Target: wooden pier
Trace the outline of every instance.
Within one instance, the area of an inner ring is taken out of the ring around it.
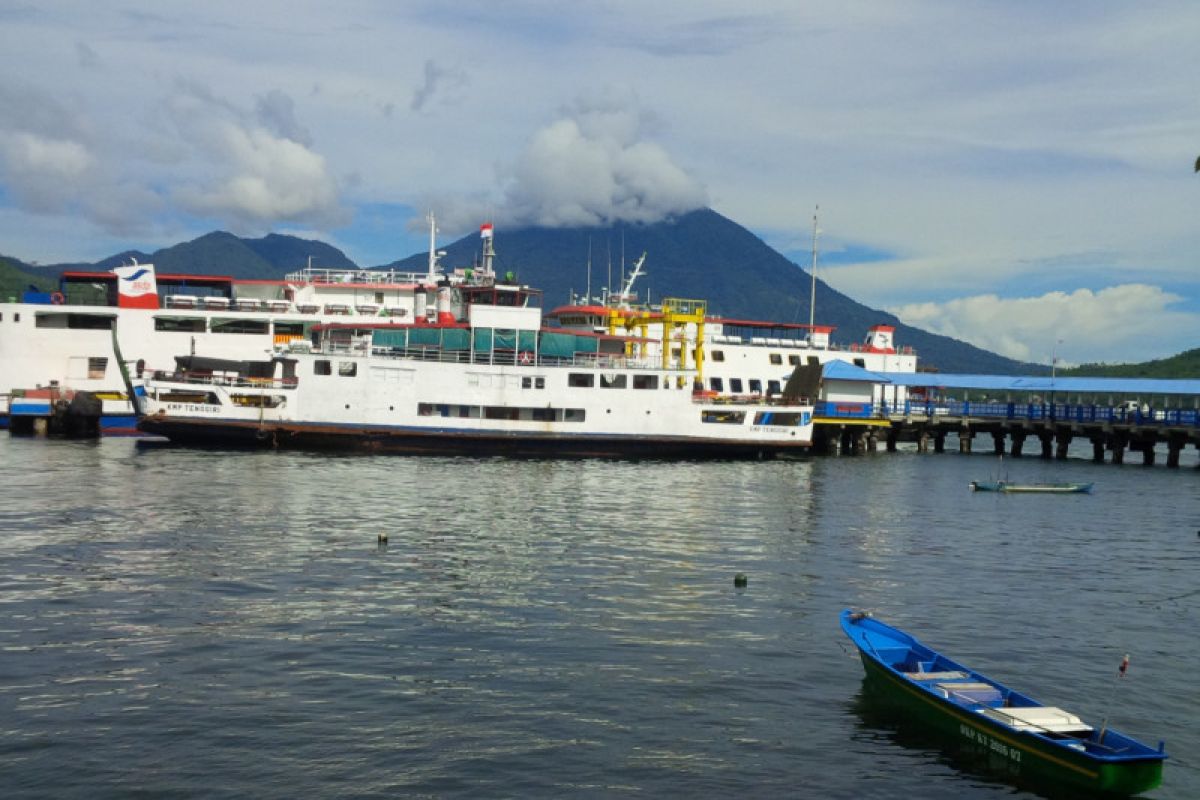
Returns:
[[[959,403],[942,406],[925,405],[894,410],[882,409],[870,419],[817,417],[813,443],[816,452],[830,454],[853,454],[877,451],[882,442],[887,451],[895,451],[899,442],[916,442],[918,452],[945,452],[947,439],[953,437],[961,454],[978,450],[1012,457],[1037,456],[1043,459],[1067,459],[1073,445],[1090,446],[1092,461],[1125,464],[1127,454],[1140,454],[1140,463],[1150,467],[1156,463],[1159,445],[1166,444],[1166,467],[1179,468],[1181,454],[1189,445],[1200,450],[1200,420],[1196,411],[1128,412],[1118,408],[1087,406],[1018,406],[999,403],[999,410]]]

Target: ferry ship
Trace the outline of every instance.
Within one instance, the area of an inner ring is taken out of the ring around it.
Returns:
[[[137,379],[149,365],[168,365],[180,353],[235,360],[261,358],[288,342],[307,339],[315,325],[341,320],[421,321],[448,313],[449,289],[437,263],[439,255],[431,243],[429,267],[425,273],[378,270],[317,269],[310,265],[279,280],[242,280],[212,275],[156,274],[152,264],[134,264],[107,272],[70,271],[62,274],[57,292],[26,292],[21,296],[0,299],[0,427],[21,415],[46,416],[52,405],[86,394],[100,403],[104,433],[133,432],[133,409],[114,357],[112,330]]]
[[[800,365],[823,366],[832,361],[842,361],[867,373],[912,373],[917,371],[917,356],[913,348],[896,346],[894,325],[878,324],[869,328],[863,342],[840,347],[831,341],[834,326],[727,318],[707,314],[695,326],[673,327],[665,338],[647,337],[647,331],[662,324],[667,308],[640,302],[633,289],[645,259],[645,253],[635,263],[620,291],[597,298],[573,297],[571,303],[555,308],[546,315],[550,322],[566,330],[634,334],[641,336],[644,353],[661,356],[674,363],[692,361],[702,364],[704,389],[717,394],[779,395],[785,380],[779,375]],[[870,396],[857,401],[838,399],[839,416],[868,415],[872,407],[885,401],[896,405],[907,397],[905,386],[887,386],[882,382],[874,385]]]
[[[187,444],[223,444],[310,448],[333,447],[409,453],[490,453],[513,456],[766,458],[808,450],[812,440],[814,379],[805,380],[805,366],[779,367],[769,374],[780,390],[737,394],[704,388],[702,346],[696,359],[668,346],[676,335],[703,342],[704,302],[667,298],[656,316],[657,336],[648,329],[640,334],[544,327],[539,290],[495,279],[490,231],[485,231],[483,268],[454,285],[448,312],[414,323],[349,320],[316,326],[314,343],[292,343],[270,359],[238,362],[178,355],[175,369],[148,373],[141,430]]]

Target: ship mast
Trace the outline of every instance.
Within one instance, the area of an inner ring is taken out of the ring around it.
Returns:
[[[437,262],[440,254],[436,249],[436,225],[434,213],[431,210],[427,215],[427,220],[429,223],[429,245],[428,268],[427,280],[431,283],[436,282]]]
[[[812,241],[812,261],[811,278],[810,301],[810,318],[809,322],[810,336],[815,323],[815,292],[816,288],[817,248],[819,230],[817,213],[819,210],[819,205],[815,207],[813,218]]]

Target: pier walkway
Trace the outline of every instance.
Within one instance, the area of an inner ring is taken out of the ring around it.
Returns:
[[[919,450],[944,451],[947,437],[956,437],[959,452],[972,452],[977,438],[991,439],[991,453],[1023,456],[1030,439],[1042,458],[1067,459],[1071,445],[1080,439],[1090,444],[1093,461],[1123,464],[1127,452],[1140,453],[1142,464],[1154,465],[1158,447],[1165,444],[1167,467],[1179,467],[1181,452],[1190,445],[1200,450],[1200,380],[1169,380],[983,376],[912,373],[887,375],[887,383],[876,386],[876,403],[851,409],[835,402],[817,405],[815,444],[820,451],[849,453],[875,450],[881,440],[892,451],[899,441],[916,441]],[[904,400],[886,399],[900,397],[899,387],[907,387]]]

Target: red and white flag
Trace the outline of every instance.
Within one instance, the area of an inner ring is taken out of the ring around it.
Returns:
[[[493,237],[493,227],[492,223],[486,223],[480,226],[480,236],[484,239],[488,239]]]

